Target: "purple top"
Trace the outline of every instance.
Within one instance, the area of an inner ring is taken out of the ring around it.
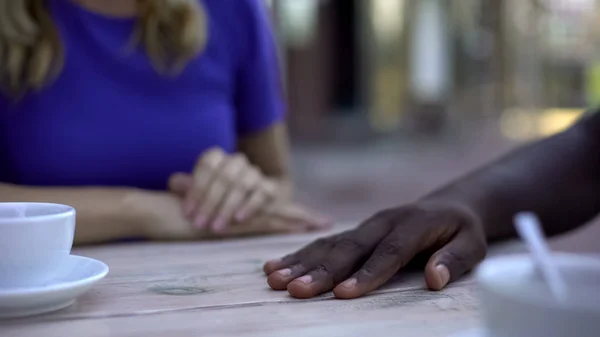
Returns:
[[[65,186],[129,186],[151,189],[164,189],[171,174],[177,171],[191,172],[199,154],[210,147],[219,146],[230,152],[235,151],[238,136],[260,131],[283,120],[283,109],[276,53],[268,15],[262,0],[202,0],[209,19],[209,40],[206,49],[176,78],[162,77],[153,69],[143,49],[127,54],[126,50],[133,30],[134,20],[109,18],[89,12],[65,0],[50,0],[49,4],[65,48],[66,62],[61,75],[42,92],[30,94],[16,104],[0,95],[0,181],[26,185]]]

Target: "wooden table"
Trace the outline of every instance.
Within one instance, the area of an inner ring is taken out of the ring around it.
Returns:
[[[395,336],[444,337],[478,324],[477,298],[473,280],[467,277],[441,292],[426,291],[422,275],[403,275],[374,294],[355,300],[336,300],[330,293],[310,300],[295,300],[283,292],[269,290],[261,267],[265,260],[281,256],[304,245],[324,233],[310,235],[270,237],[223,242],[176,243],[170,244],[134,244],[78,249],[73,253],[100,259],[110,266],[109,276],[71,307],[53,314],[27,319],[0,322],[0,337],[141,337],[162,336],[169,337],[192,336],[370,336]]]

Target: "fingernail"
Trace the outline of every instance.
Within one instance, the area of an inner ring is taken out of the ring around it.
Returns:
[[[450,275],[449,271],[445,265],[441,264],[436,266],[436,272],[437,272],[441,282],[442,287],[445,287],[448,283],[450,279]]]
[[[283,269],[278,271],[278,273],[282,276],[290,276],[291,274],[291,269],[287,268],[289,269]]]
[[[347,288],[354,288],[357,282],[358,281],[354,278],[350,278],[342,283],[341,286]]]
[[[196,227],[200,228],[204,227],[205,221],[206,223],[206,218],[202,215],[198,215],[196,218],[195,223],[194,223]]]
[[[305,275],[301,277],[300,277],[295,280],[308,285],[309,284],[312,282],[312,277],[309,275]]]

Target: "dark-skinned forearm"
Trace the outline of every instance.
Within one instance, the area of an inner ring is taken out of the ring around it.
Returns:
[[[583,224],[590,220],[600,212],[600,114],[596,113],[583,119],[571,128],[559,134],[525,146],[505,156],[429,195],[425,199],[448,200],[465,205],[474,212],[482,221],[488,240],[497,240],[514,236],[515,232],[512,224],[513,216],[519,211],[534,211],[540,218],[548,235],[554,235],[567,231]]]

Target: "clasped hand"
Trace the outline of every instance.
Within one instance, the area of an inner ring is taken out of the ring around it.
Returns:
[[[330,221],[317,213],[293,204],[289,200],[289,192],[285,182],[266,177],[260,170],[250,163],[243,154],[228,154],[218,148],[207,151],[201,155],[192,174],[177,173],[170,177],[169,189],[181,197],[183,214],[197,230],[208,230],[214,233],[225,234],[238,231],[279,232],[301,232],[313,230],[328,226]]]

